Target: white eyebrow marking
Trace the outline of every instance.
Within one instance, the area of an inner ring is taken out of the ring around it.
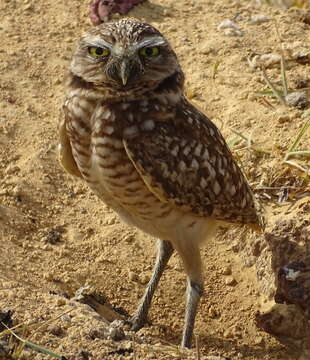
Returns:
[[[139,48],[140,48],[148,46],[153,46],[162,45],[166,44],[166,41],[160,36],[153,36],[155,37],[150,37],[145,39],[140,42],[134,47]]]
[[[94,46],[103,47],[107,48],[112,49],[113,45],[109,43],[102,39],[101,39],[97,38],[99,39],[94,39],[89,41],[89,45]]]

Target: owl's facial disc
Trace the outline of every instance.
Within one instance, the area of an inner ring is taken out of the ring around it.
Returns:
[[[71,63],[71,72],[85,81],[101,88],[124,92],[137,90],[140,93],[156,88],[164,81],[169,78],[174,74],[181,71],[176,55],[165,38],[154,28],[150,25],[127,19],[123,19],[115,22],[105,23],[92,29],[82,37]]]
[[[127,89],[132,87],[145,80],[152,81],[156,79],[161,71],[163,64],[168,53],[169,46],[162,36],[154,35],[146,38],[125,43],[121,41],[108,42],[99,37],[89,39],[86,45],[88,54],[87,55],[91,62],[100,65],[105,75],[105,83],[110,82],[114,86],[120,89]]]

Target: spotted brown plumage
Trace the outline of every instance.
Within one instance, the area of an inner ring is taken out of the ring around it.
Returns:
[[[181,256],[188,279],[188,290],[184,329],[182,339],[182,346],[190,346],[198,303],[203,291],[202,267],[199,246],[215,233],[217,225],[231,222],[259,225],[259,217],[255,208],[255,202],[249,186],[218,129],[207,117],[188,102],[183,93],[184,76],[174,52],[164,37],[152,26],[130,19],[124,19],[94,27],[80,39],[72,60],[67,81],[67,96],[64,106],[65,117],[59,124],[60,146],[60,161],[68,172],[83,179],[96,194],[126,222],[159,239],[159,248],[153,274],[138,308],[131,320],[132,328],[136,330],[144,325],[153,294],[166,265],[174,250]]]

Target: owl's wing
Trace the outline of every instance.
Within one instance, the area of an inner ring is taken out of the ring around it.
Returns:
[[[257,218],[253,196],[245,178],[233,158],[231,153],[217,127],[202,113],[193,106],[186,102],[176,110],[173,120],[156,121],[155,129],[144,133],[135,138],[123,140],[127,154],[148,187],[161,201],[171,203],[176,207],[186,212],[189,211],[201,216],[212,216],[220,220],[234,222],[257,223]]]
[[[79,177],[83,177],[82,176],[73,157],[71,145],[67,134],[66,123],[67,118],[69,115],[66,106],[64,106],[64,109],[65,117],[60,119],[59,126],[58,124],[59,140],[59,161],[66,171],[72,175]]]

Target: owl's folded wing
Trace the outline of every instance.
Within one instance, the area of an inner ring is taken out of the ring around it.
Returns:
[[[82,176],[73,157],[71,145],[67,134],[66,125],[66,117],[68,116],[65,106],[64,108],[65,114],[65,118],[62,118],[59,123],[58,127],[59,137],[59,161],[66,171],[72,175],[79,177],[83,177]]]
[[[257,223],[257,217],[252,193],[243,175],[234,160],[222,136],[214,124],[200,112],[193,107],[190,113],[191,117],[183,111],[177,111],[175,120],[168,121],[157,121],[155,129],[136,138],[123,140],[127,154],[148,187],[161,201],[171,203],[176,207],[186,212],[190,211],[200,216],[211,216],[220,220],[225,220],[231,222]]]

